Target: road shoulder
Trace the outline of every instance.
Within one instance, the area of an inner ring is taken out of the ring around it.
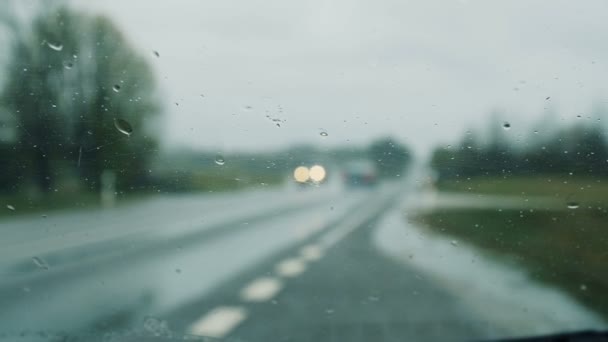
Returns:
[[[461,241],[456,241],[416,226],[408,221],[404,202],[384,216],[373,236],[375,246],[386,256],[408,268],[413,268],[459,298],[473,316],[480,317],[488,324],[494,326],[500,335],[491,337],[518,336],[551,333],[558,331],[607,328],[605,322],[597,315],[560,290],[533,281],[523,270],[495,259],[476,248]]]

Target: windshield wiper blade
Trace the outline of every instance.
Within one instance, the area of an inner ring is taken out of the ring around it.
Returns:
[[[583,331],[568,333],[564,333],[552,335],[540,336],[535,337],[513,338],[503,339],[492,341],[493,342],[602,342],[604,341],[608,342],[608,331],[601,331],[587,330]]]

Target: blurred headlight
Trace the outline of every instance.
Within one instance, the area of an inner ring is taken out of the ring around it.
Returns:
[[[323,181],[326,177],[326,171],[324,167],[319,165],[314,165],[316,166],[311,167],[309,172],[309,176],[311,180],[318,183]]]
[[[294,171],[294,175],[293,175],[296,182],[303,183],[307,182],[310,178],[310,172],[308,168],[304,166],[299,166],[301,167],[297,167]]]

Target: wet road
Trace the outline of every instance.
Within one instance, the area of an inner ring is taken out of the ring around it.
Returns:
[[[236,194],[160,197],[114,209],[51,214],[47,217],[27,217],[1,223],[4,238],[0,243],[0,331],[14,337],[24,331],[63,331],[101,337],[105,332],[134,330],[156,335],[189,334],[245,341],[330,341],[475,340],[560,329],[567,320],[572,328],[596,327],[602,324],[598,318],[557,292],[549,301],[569,306],[538,306],[525,318],[539,323],[527,328],[517,319],[526,305],[490,310],[503,313],[495,317],[479,309],[480,303],[495,298],[466,295],[448,279],[439,277],[460,264],[451,262],[451,250],[440,249],[441,259],[432,264],[412,262],[411,253],[424,254],[433,248],[413,244],[402,216],[402,210],[416,193],[411,184],[391,183],[373,189],[348,191],[336,186],[305,189],[260,190]],[[530,285],[523,293],[552,291]],[[33,256],[45,262],[42,266],[32,261]],[[557,315],[551,311],[569,311],[566,315]],[[486,277],[483,269],[475,277]],[[461,276],[456,283],[465,287]],[[441,241],[429,236],[425,241]],[[471,250],[463,245],[459,252]]]

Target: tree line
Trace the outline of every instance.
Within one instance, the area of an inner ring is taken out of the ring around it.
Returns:
[[[606,132],[599,119],[585,119],[563,127],[553,127],[549,124],[544,125],[544,129],[531,131],[528,136],[512,135],[510,124],[493,121],[487,133],[488,139],[481,139],[479,133],[468,131],[457,145],[437,148],[431,157],[431,166],[437,173],[440,180],[459,178],[482,177],[497,177],[536,175],[551,175],[562,176],[575,175],[579,177],[608,177],[608,146]]]
[[[4,78],[0,80],[0,168],[0,191],[18,191],[26,188],[41,192],[54,191],[59,183],[70,183],[74,187],[95,192],[100,191],[103,173],[109,171],[116,174],[116,189],[128,189],[145,185],[147,167],[158,146],[157,118],[162,110],[153,73],[143,56],[136,51],[112,22],[106,17],[81,13],[64,6],[41,9],[31,18],[22,21],[16,14],[20,2],[7,2],[8,9],[0,17],[0,28],[7,32],[9,57],[4,69]]]

